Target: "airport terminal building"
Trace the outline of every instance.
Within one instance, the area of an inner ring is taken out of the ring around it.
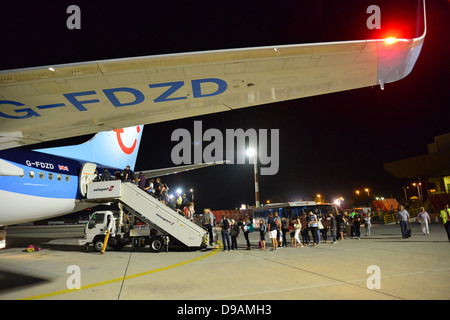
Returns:
[[[420,190],[423,200],[429,199],[437,211],[441,210],[446,203],[450,203],[450,132],[445,134],[434,137],[434,142],[427,145],[428,153],[410,158],[387,163],[384,166],[385,169],[397,178],[408,179],[416,179],[421,182]]]

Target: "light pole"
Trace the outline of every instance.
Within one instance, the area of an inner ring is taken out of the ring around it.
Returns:
[[[422,197],[419,186],[421,186],[421,185],[420,181],[419,183],[412,183],[413,186],[417,187],[418,198],[421,199],[422,199]]]
[[[253,149],[254,148],[249,148],[248,150],[247,148],[246,154],[250,157],[254,156],[254,169],[255,189],[255,207],[260,207],[259,190],[258,174],[257,161],[257,150]]]
[[[420,178],[419,179],[419,183],[420,189],[421,198],[423,201],[423,193],[422,184]]]
[[[194,189],[192,188],[190,189],[191,195],[191,202],[194,202]]]
[[[409,186],[405,187],[402,187],[404,191],[405,199],[406,203],[408,201],[407,194],[407,189],[409,189]]]

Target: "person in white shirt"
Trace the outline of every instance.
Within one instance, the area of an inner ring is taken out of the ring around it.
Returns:
[[[366,232],[366,236],[370,236],[372,224],[371,226],[371,220],[370,211],[369,214],[368,212],[364,218],[364,223]]]
[[[399,207],[399,211],[397,213],[396,217],[398,221],[400,221],[401,230],[402,234],[402,238],[405,239],[409,238],[408,232],[408,223],[410,222],[410,218],[409,213],[405,210],[404,206],[400,205]]]
[[[422,231],[424,235],[429,235],[429,228],[428,224],[431,223],[431,220],[428,213],[426,212],[424,207],[422,207],[419,209],[419,213],[417,217],[418,222],[421,224]]]

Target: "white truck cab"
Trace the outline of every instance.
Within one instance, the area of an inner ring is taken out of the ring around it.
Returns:
[[[129,217],[125,215],[125,220],[123,213],[112,211],[95,211],[91,216],[85,228],[85,243],[88,247],[91,243],[95,250],[101,252],[108,230],[110,234],[107,245],[111,248],[118,250],[122,249],[126,245],[131,244],[135,247],[144,247],[148,244],[152,251],[158,252],[168,248],[169,236],[158,235],[158,231],[150,227],[151,226],[140,221],[135,225],[128,220]]]

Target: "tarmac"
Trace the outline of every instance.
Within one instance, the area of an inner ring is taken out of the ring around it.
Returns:
[[[11,227],[7,229],[7,248],[0,251],[0,300],[98,300],[232,300],[237,301],[298,300],[361,300],[434,300],[438,299],[445,300],[450,297],[450,243],[443,227],[439,224],[430,224],[430,235],[423,235],[419,224],[411,223],[412,238],[402,239],[399,225],[374,225],[369,236],[365,236],[365,229],[361,228],[361,239],[346,239],[333,244],[330,235],[327,243],[299,248],[291,247],[288,235],[288,247],[271,251],[270,238],[266,235],[266,250],[258,249],[259,230],[250,234],[252,249],[247,251],[243,233],[239,235],[237,251],[223,251],[222,247],[210,250],[182,250],[154,253],[148,248],[138,248],[126,247],[120,251],[107,250],[104,256],[77,244],[83,233],[83,226]],[[25,252],[26,247],[30,244],[38,244],[43,250],[36,252]]]

